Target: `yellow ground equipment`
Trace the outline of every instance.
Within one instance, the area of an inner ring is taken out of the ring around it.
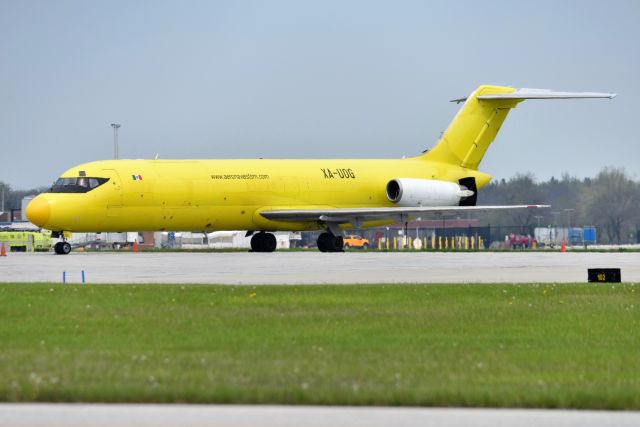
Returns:
[[[32,252],[37,251],[48,252],[52,246],[52,239],[49,232],[12,230],[8,230],[6,231],[0,231],[0,244],[4,243],[6,250],[10,252]]]

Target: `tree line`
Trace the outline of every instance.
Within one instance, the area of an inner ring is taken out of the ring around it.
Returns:
[[[552,208],[517,211],[496,212],[485,215],[481,221],[486,225],[512,226],[527,230],[530,235],[536,226],[554,226],[558,227],[577,226],[597,226],[600,243],[622,243],[636,241],[640,222],[640,185],[623,168],[605,167],[593,178],[578,179],[567,174],[562,175],[560,179],[553,177],[546,181],[538,182],[532,172],[518,174],[508,180],[496,180],[479,190],[478,205],[549,204]],[[45,191],[48,187],[42,187],[26,190],[12,190],[9,185],[0,181],[0,192],[4,191],[5,211],[20,209],[23,197]]]
[[[13,190],[10,185],[4,182],[0,181],[0,211],[9,212],[21,209],[22,199],[27,196],[38,194],[47,190],[50,187],[40,187],[32,189],[22,190]]]
[[[546,181],[538,182],[532,173],[520,173],[508,180],[497,180],[480,189],[478,197],[478,205],[541,204],[551,205],[550,209],[535,209],[520,211],[507,211],[488,214],[484,220],[489,224],[511,225],[531,230],[530,235],[536,226],[574,227],[595,226],[598,231],[598,242],[603,243],[622,243],[635,242],[640,224],[640,183],[636,182],[623,168],[605,167],[593,178],[580,179],[564,173],[560,179],[553,177]]]

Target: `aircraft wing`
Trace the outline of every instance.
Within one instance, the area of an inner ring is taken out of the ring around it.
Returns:
[[[424,219],[438,217],[466,212],[482,212],[502,210],[548,208],[550,205],[511,205],[507,206],[452,206],[430,207],[403,207],[359,208],[310,209],[265,210],[260,213],[266,219],[283,221],[300,222],[319,222],[331,225],[336,225],[350,223],[357,227],[364,221],[389,220],[399,222],[404,222],[419,218]]]

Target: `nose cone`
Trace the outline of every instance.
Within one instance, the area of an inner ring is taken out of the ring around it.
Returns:
[[[28,205],[26,209],[26,214],[29,221],[36,225],[40,227],[45,227],[45,226],[49,220],[51,212],[51,208],[49,203],[46,198],[42,195],[37,195]]]

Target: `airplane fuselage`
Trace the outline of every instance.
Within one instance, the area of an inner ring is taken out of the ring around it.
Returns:
[[[393,207],[385,192],[387,183],[394,178],[419,178],[455,182],[464,177],[475,177],[479,188],[490,180],[490,176],[481,172],[417,158],[392,160],[367,160],[350,159],[326,160],[117,160],[91,162],[74,167],[62,174],[61,178],[97,177],[109,179],[105,183],[86,192],[76,193],[44,193],[41,200],[50,205],[48,209],[39,209],[48,213],[47,221],[39,221],[43,227],[53,230],[78,232],[101,231],[155,231],[168,230],[201,231],[226,230],[310,230],[323,228],[316,223],[268,220],[259,214],[266,209],[279,209]]]

